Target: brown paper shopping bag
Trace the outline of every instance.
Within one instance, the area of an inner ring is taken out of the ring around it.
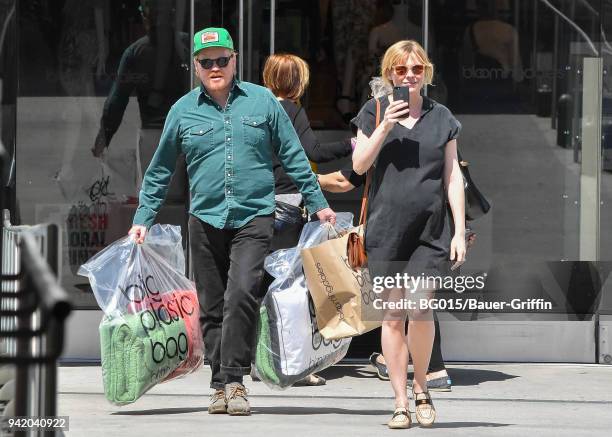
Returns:
[[[347,245],[351,234],[362,232],[364,227],[360,226],[311,248],[301,250],[304,271],[309,291],[314,304],[319,331],[325,339],[338,339],[360,335],[382,325],[382,311],[375,308],[374,301],[380,297],[372,290],[372,282],[367,267],[352,269],[348,260]]]

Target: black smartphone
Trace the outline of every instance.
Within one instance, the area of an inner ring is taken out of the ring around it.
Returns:
[[[393,100],[403,100],[408,103],[409,101],[409,91],[408,87],[402,86],[395,86],[393,89]]]

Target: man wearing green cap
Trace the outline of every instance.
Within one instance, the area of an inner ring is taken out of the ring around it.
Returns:
[[[191,196],[189,232],[194,275],[200,299],[201,319],[207,358],[212,368],[211,386],[215,391],[211,398],[209,413],[250,414],[250,407],[242,381],[243,375],[249,374],[258,306],[257,293],[263,274],[263,263],[271,242],[275,211],[272,155],[276,155],[302,194],[305,208],[322,221],[335,222],[335,214],[329,207],[318,185],[291,121],[273,94],[266,88],[236,79],[236,54],[230,34],[224,28],[207,28],[194,35],[194,69],[202,84],[178,100],[170,109],[158,148],[144,177],[139,204],[129,233],[141,244],[163,201],[179,153],[185,153]]]

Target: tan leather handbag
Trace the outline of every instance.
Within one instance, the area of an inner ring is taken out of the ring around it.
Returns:
[[[367,256],[364,239],[367,214],[367,209],[369,193],[373,171],[371,166],[366,175],[366,179],[363,192],[359,222],[360,232],[350,234],[347,245],[347,254],[349,263],[352,268],[355,269],[365,266],[367,263]],[[381,106],[380,101],[376,98],[376,129],[380,123],[380,116]]]

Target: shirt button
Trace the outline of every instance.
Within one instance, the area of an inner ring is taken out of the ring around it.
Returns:
[[[229,137],[228,136],[227,141],[231,141],[231,137]]]

